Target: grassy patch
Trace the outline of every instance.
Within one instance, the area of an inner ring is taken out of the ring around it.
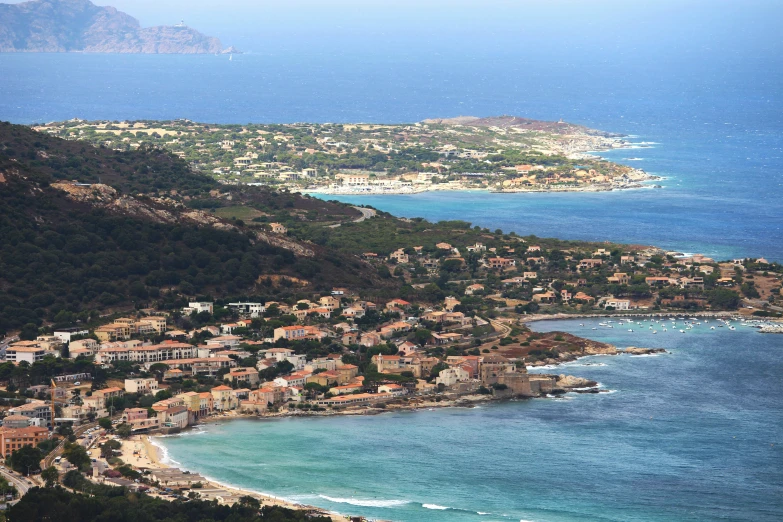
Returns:
[[[214,214],[221,218],[228,219],[236,218],[247,222],[254,218],[263,216],[265,214],[253,208],[243,206],[235,206],[231,207],[227,207],[219,208],[214,211]]]

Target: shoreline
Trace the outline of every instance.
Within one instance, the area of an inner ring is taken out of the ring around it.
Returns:
[[[746,318],[737,312],[723,311],[699,311],[683,313],[663,312],[631,313],[616,313],[566,314],[562,313],[554,314],[542,314],[524,315],[519,318],[519,322],[527,324],[540,321],[555,320],[580,319],[620,318],[629,317],[641,318],[680,317],[700,317],[715,318],[722,317],[737,320]]]
[[[216,479],[202,475],[206,480],[201,489],[216,489],[225,491],[233,496],[250,496],[259,500],[262,505],[278,506],[289,509],[298,510],[305,509],[326,516],[336,516],[348,518],[344,515],[328,511],[320,507],[299,503],[267,493],[239,487],[224,483]],[[139,443],[143,446],[145,455],[140,455],[140,459],[146,458],[149,464],[146,469],[166,469],[174,467],[173,462],[167,463],[167,449],[162,443],[151,440],[161,436],[151,435],[134,435],[127,441]],[[198,470],[189,470],[183,467],[178,467],[183,470],[201,474]],[[123,458],[126,452],[123,448]]]
[[[556,398],[566,393],[612,393],[601,389],[601,384],[592,381],[585,387],[585,379],[566,375],[566,379],[575,379],[574,385],[566,387],[554,394],[547,394],[537,397],[527,397],[482,395],[477,393],[447,397],[435,402],[434,397],[417,397],[415,403],[388,404],[383,408],[363,407],[349,410],[313,413],[309,412],[278,412],[264,415],[236,414],[207,417],[185,430],[190,431],[202,424],[215,424],[224,421],[248,420],[261,421],[297,417],[329,417],[351,415],[379,415],[385,413],[411,413],[446,408],[473,408],[484,404],[512,402],[524,399],[541,399]],[[348,520],[350,516],[321,507],[300,503],[268,493],[235,486],[217,479],[202,475],[206,480],[204,489],[221,489],[236,497],[246,495],[257,499],[264,505],[273,505],[296,510],[306,510],[338,520]],[[741,315],[718,311],[681,314],[663,313],[551,315],[537,314],[520,318],[520,322],[531,323],[546,320],[559,320],[584,318],[663,317],[726,317],[739,319]],[[545,375],[579,359],[601,355],[646,355],[668,352],[662,349],[634,348],[620,349],[612,345],[613,353],[590,353],[576,356],[560,361],[543,361],[537,365],[529,365],[532,370],[546,370],[540,373],[536,371],[534,375]],[[156,435],[143,435],[137,436],[144,448],[151,468],[168,468],[176,466],[184,470],[200,473],[197,469],[188,469],[173,461],[166,462],[169,452],[162,440],[155,441]],[[636,354],[631,350],[640,350]],[[556,378],[560,380],[559,373]]]
[[[526,193],[535,194],[558,193],[593,193],[618,192],[636,190],[654,190],[662,187],[647,184],[667,179],[659,176],[653,176],[648,179],[633,182],[628,184],[613,186],[601,185],[578,187],[537,188],[513,188],[499,189],[495,188],[463,186],[459,187],[434,185],[424,188],[414,188],[407,190],[398,189],[394,190],[379,189],[375,190],[347,190],[324,187],[305,189],[290,188],[302,194],[315,195],[361,196],[414,195],[432,192],[483,192],[489,194],[515,194]]]

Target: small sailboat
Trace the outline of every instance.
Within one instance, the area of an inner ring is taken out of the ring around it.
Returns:
[[[231,54],[229,60],[229,61],[233,61],[233,54]]]

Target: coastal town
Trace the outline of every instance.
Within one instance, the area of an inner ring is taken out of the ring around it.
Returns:
[[[492,192],[539,192],[606,191],[659,186],[647,183],[661,179],[643,171],[604,160],[592,153],[607,150],[637,147],[619,136],[561,122],[554,123],[506,117],[502,118],[458,118],[451,120],[429,120],[411,125],[321,124],[259,125],[207,125],[184,120],[161,122],[92,122],[77,120],[37,126],[37,130],[68,139],[77,139],[117,150],[133,150],[142,147],[162,147],[188,162],[195,170],[205,173],[226,184],[256,184],[294,191],[328,194],[410,194],[436,190],[482,190]]]
[[[424,270],[434,282],[409,285],[396,298],[371,300],[349,288],[338,287],[306,297],[295,291],[277,300],[187,300],[178,308],[140,308],[86,325],[52,326],[0,343],[0,379],[5,383],[0,448],[12,464],[31,448],[38,448],[42,468],[63,478],[65,485],[84,480],[127,487],[167,498],[204,498],[230,504],[240,501],[244,495],[194,474],[165,466],[148,437],[155,434],[172,434],[201,423],[228,418],[271,418],[290,415],[376,414],[388,411],[462,405],[512,398],[553,397],[568,392],[599,393],[595,382],[562,374],[529,373],[526,368],[559,363],[587,355],[624,353],[615,347],[562,333],[535,333],[526,323],[548,316],[606,316],[618,320],[656,314],[663,316],[707,311],[710,316],[732,318],[756,327],[767,325],[780,293],[780,277],[764,259],[741,259],[720,263],[701,255],[685,256],[652,249],[554,249],[515,238],[498,240],[487,234],[488,243],[409,245],[388,253],[364,252],[360,257],[402,279],[410,278],[408,271]],[[637,355],[661,351],[653,348],[628,348],[627,353]],[[766,309],[745,305],[765,297]],[[259,495],[258,500],[273,505],[280,501]],[[731,317],[723,311],[740,308]]]

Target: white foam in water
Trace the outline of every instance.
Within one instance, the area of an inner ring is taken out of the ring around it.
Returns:
[[[437,510],[446,510],[450,509],[449,507],[437,505],[438,504],[424,504],[421,506],[428,509]]]
[[[173,464],[179,466],[182,464],[171,458],[168,450],[165,446],[158,442],[153,437],[149,437],[150,443],[158,449],[161,456],[160,462],[168,465]]]
[[[331,497],[324,495],[319,495],[319,497],[331,501],[329,502],[342,503],[364,507],[379,507],[383,508],[388,507],[394,507],[404,505],[410,502],[406,500],[376,500],[366,499],[344,498]]]

